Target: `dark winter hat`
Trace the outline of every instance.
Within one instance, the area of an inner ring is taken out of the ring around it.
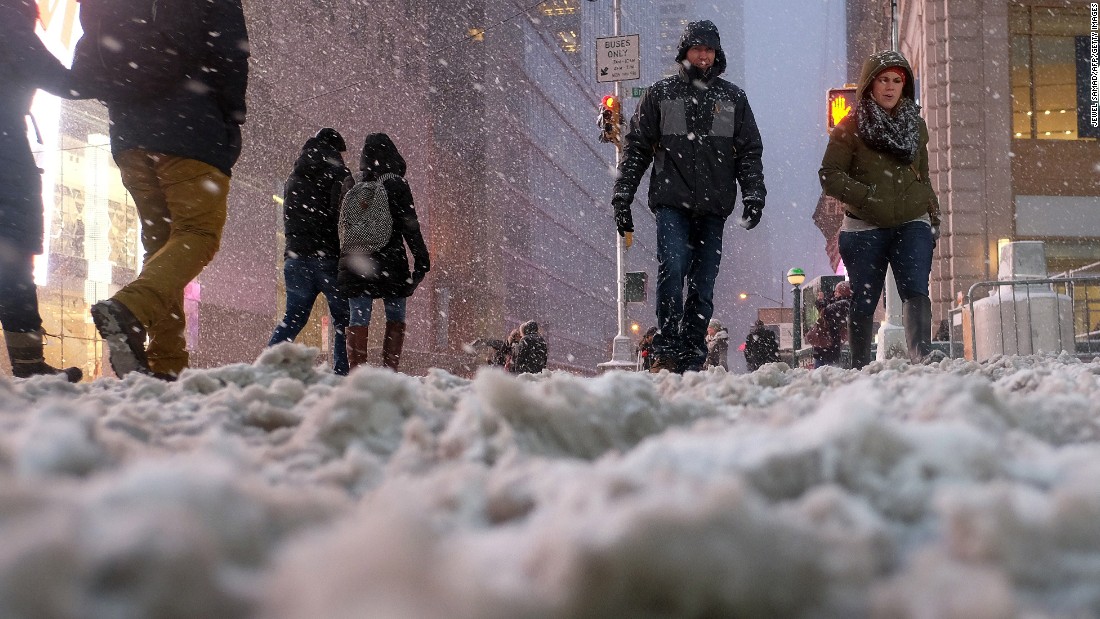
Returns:
[[[389,136],[384,133],[374,133],[366,137],[360,160],[360,169],[369,178],[379,176],[386,173],[393,173],[404,177],[406,170],[406,163]]]
[[[714,68],[714,76],[723,73],[727,65],[726,58],[722,49],[719,32],[714,23],[708,20],[702,20],[688,23],[681,37],[676,58],[676,63],[683,63],[690,48],[697,45],[703,45],[714,49],[716,53]]]
[[[721,330],[722,326],[721,322],[717,319],[711,319],[708,326],[717,330]]]
[[[347,152],[347,147],[345,141],[341,134],[335,129],[326,127],[322,129],[316,134],[315,139],[320,142],[340,152]]]
[[[522,334],[527,335],[531,334],[538,333],[539,329],[539,326],[537,322],[533,320],[524,323],[520,328]]]

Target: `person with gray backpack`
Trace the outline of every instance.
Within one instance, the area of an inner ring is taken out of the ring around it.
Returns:
[[[348,360],[351,370],[366,362],[370,319],[374,299],[383,298],[386,319],[382,350],[384,365],[397,372],[404,343],[406,324],[406,298],[411,296],[430,269],[430,256],[421,233],[410,187],[405,179],[406,163],[389,136],[384,133],[373,133],[365,139],[358,178],[345,180],[339,220],[340,255],[337,281],[344,294],[349,298],[350,318],[346,334]],[[410,270],[406,244],[413,257],[413,266]]]

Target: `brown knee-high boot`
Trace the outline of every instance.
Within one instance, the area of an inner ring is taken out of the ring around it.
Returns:
[[[395,321],[387,321],[383,344],[383,364],[397,372],[401,355],[405,333],[406,323]]]
[[[360,365],[365,364],[367,359],[369,326],[363,325],[361,326],[349,326],[345,328],[346,348],[349,365],[349,370],[353,370]]]

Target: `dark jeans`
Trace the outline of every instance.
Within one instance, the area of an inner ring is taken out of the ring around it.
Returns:
[[[38,332],[43,324],[39,311],[36,286],[33,280],[33,256],[20,247],[15,247],[0,238],[0,323],[5,331],[24,333]]]
[[[839,249],[851,283],[852,294],[850,314],[854,317],[866,318],[873,315],[883,291],[888,266],[892,267],[900,296],[903,301],[920,296],[928,296],[928,284],[934,245],[930,225],[921,221],[911,221],[897,227],[855,232],[841,232],[839,236]]]
[[[694,216],[679,208],[659,207],[656,212],[656,226],[658,269],[656,292],[656,313],[659,332],[654,336],[653,345],[655,356],[662,359],[673,358],[684,368],[702,365],[706,357],[706,330],[713,313],[713,295],[715,282],[719,269],[725,219],[715,216]]]
[[[317,295],[323,293],[327,300],[335,334],[333,354],[333,372],[339,375],[347,375],[349,368],[346,347],[345,332],[349,319],[349,301],[340,291],[337,285],[338,260],[334,258],[313,258],[286,258],[284,266],[284,275],[286,286],[286,315],[275,330],[268,345],[294,340],[307,322]]]
[[[350,313],[350,325],[355,326],[369,326],[372,314],[374,298],[368,295],[354,297],[349,300]],[[406,322],[406,307],[407,301],[405,297],[392,297],[383,299],[386,321],[397,322]]]

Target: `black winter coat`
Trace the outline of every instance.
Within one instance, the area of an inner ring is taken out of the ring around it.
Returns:
[[[33,157],[27,134],[27,118],[35,90],[40,88],[59,96],[72,98],[70,73],[46,48],[34,31],[36,4],[35,0],[0,0],[0,112],[0,239],[29,254],[42,253],[44,229],[41,173]]]
[[[389,172],[398,176],[385,179],[383,183],[389,198],[390,212],[393,222],[393,231],[387,244],[369,257],[349,255],[346,248],[342,248],[339,262],[338,283],[343,293],[349,297],[370,296],[374,298],[394,298],[411,296],[430,268],[430,257],[419,226],[410,187],[404,178],[406,163],[386,134],[372,134],[367,139],[360,165],[363,181],[376,180]],[[347,193],[355,183],[350,177],[344,181],[343,194]],[[406,243],[413,257],[414,267],[410,272]],[[370,260],[370,268],[363,269],[361,260]]]
[[[338,231],[338,221],[343,182],[352,175],[344,164],[341,153],[321,139],[311,138],[304,146],[285,185],[284,196],[284,229],[286,242],[285,253],[286,258],[305,257],[324,257],[337,259],[340,254]]]
[[[749,333],[746,342],[744,353],[749,371],[757,370],[763,364],[780,361],[778,352],[779,348],[774,332],[763,327],[754,327]]]
[[[645,170],[653,163],[649,187],[649,206],[652,211],[662,206],[686,209],[694,214],[727,217],[734,211],[739,183],[743,202],[756,201],[763,207],[766,194],[761,157],[763,148],[761,137],[744,90],[716,76],[725,69],[725,59],[718,49],[719,56],[708,82],[702,87],[696,86],[688,70],[681,68],[679,74],[659,81],[646,91],[630,122],[623,144],[623,156],[614,190],[616,201],[632,202]],[[693,33],[686,31],[680,53],[684,55]]]
[[[241,0],[214,0],[209,2],[209,15],[199,8],[209,0],[180,0],[156,5],[158,12],[173,11],[165,21],[176,24],[180,33],[205,32],[206,36],[192,38],[193,49],[203,57],[202,64],[193,71],[191,80],[158,96],[132,101],[108,103],[112,152],[116,154],[135,148],[202,161],[229,175],[241,152],[241,124],[245,123],[249,49],[249,42]],[[149,0],[116,0],[134,8],[128,12],[137,15],[149,14]]]
[[[512,360],[513,358],[512,373],[540,373],[546,368],[548,356],[548,348],[546,340],[539,333],[530,333],[522,337],[518,342],[513,345]]]

